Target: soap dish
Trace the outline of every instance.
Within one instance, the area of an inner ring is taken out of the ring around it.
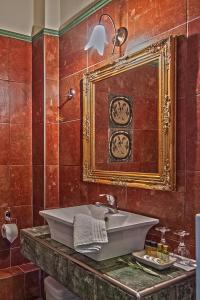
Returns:
[[[142,251],[133,252],[132,254],[136,260],[142,263],[154,268],[158,270],[163,270],[170,267],[171,266],[176,262],[176,258],[172,257],[169,258],[169,262],[160,264],[161,263],[155,262],[157,261],[150,260],[144,257],[145,253],[145,250],[140,250]]]

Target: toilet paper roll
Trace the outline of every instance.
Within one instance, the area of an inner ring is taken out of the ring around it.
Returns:
[[[13,243],[14,241],[18,236],[18,228],[16,224],[3,224],[1,230],[2,237],[7,239],[10,243]]]

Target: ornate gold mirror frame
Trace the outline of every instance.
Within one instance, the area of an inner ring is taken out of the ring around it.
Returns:
[[[105,184],[120,185],[125,185],[131,187],[136,187],[149,189],[166,190],[170,191],[175,189],[176,177],[176,162],[175,158],[176,142],[176,38],[170,37],[133,54],[119,59],[113,63],[93,72],[85,74],[83,81],[83,181]],[[95,84],[100,81],[124,72],[141,65],[155,60],[156,58],[159,62],[158,67],[159,76],[158,105],[158,173],[152,173],[128,172],[119,171],[101,170],[95,168]]]

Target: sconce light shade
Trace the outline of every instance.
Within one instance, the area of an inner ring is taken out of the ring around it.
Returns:
[[[104,52],[105,44],[109,44],[108,43],[106,36],[105,27],[103,25],[99,24],[95,26],[90,37],[89,41],[86,45],[84,49],[85,50],[89,50],[87,49],[92,48],[96,49],[99,55],[103,56]]]
[[[92,48],[96,49],[99,55],[103,56],[104,52],[105,44],[109,44],[108,43],[106,35],[105,28],[101,23],[102,19],[102,17],[106,16],[111,22],[114,30],[114,36],[112,39],[113,46],[112,53],[114,55],[115,47],[119,47],[124,44],[126,40],[128,35],[128,31],[125,27],[121,27],[117,29],[116,28],[114,21],[110,15],[108,14],[102,14],[99,19],[99,24],[95,26],[90,37],[89,41],[86,45],[84,49],[85,50],[89,50],[87,49]]]

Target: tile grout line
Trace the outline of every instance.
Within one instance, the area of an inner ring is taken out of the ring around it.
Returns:
[[[58,134],[58,152],[58,162],[57,160],[58,168],[58,177],[57,181],[58,187],[58,201],[59,207],[61,207],[60,198],[60,121],[59,123],[60,112],[59,108],[60,102],[60,69],[60,39],[58,39],[58,44],[57,42],[58,48],[58,58],[57,62],[58,66],[58,95],[57,110],[58,122],[57,120]]]
[[[82,69],[68,75],[63,77],[62,78],[61,76],[59,81],[62,81],[72,76],[77,75],[82,72],[84,73],[85,70],[87,73],[87,66],[83,68]]]
[[[70,120],[66,120],[59,123],[62,124],[64,123],[64,124],[78,121],[81,121],[81,119],[74,119]]]
[[[186,204],[187,198],[186,200],[187,186],[187,124],[186,111],[186,107],[187,95],[185,95],[184,106],[184,117],[186,118],[185,123],[185,155],[184,159],[185,159],[184,182],[185,186],[184,193],[183,213],[183,217],[185,220],[186,212]],[[188,40],[188,18],[189,14],[188,7],[188,1],[190,0],[185,0],[186,2],[186,36]],[[187,52],[186,55],[187,57]]]
[[[43,69],[43,73],[44,83],[43,81],[44,89],[44,95],[43,93],[44,98],[43,102],[44,108],[43,116],[44,120],[44,153],[43,152],[44,158],[44,172],[43,176],[44,182],[44,204],[44,210],[46,207],[46,40],[44,34],[43,36],[43,62],[44,66]]]
[[[197,17],[196,17],[192,19],[187,21],[189,23],[190,23],[199,19],[200,19],[200,16],[199,16]]]
[[[33,45],[32,43],[31,56],[31,78],[32,82],[31,87],[31,102],[32,100],[31,107],[31,191],[31,201],[32,207],[31,211],[32,219],[32,227],[34,224],[34,215],[33,211],[34,205],[34,201],[33,196],[34,198],[33,187],[34,187],[33,182],[33,129],[34,125],[33,120]]]
[[[189,23],[188,18],[189,14],[188,5],[188,0],[186,0],[186,36],[188,39],[188,30],[189,26],[188,21]]]
[[[186,109],[187,93],[186,91],[185,100],[184,110],[185,120],[185,158],[184,156],[185,162],[185,172],[184,176],[185,186],[184,198],[183,209],[183,217],[185,220],[186,212],[186,208],[187,196],[186,198],[187,192],[187,126]],[[186,0],[186,36],[188,40],[188,27],[189,29],[188,17],[189,13],[188,12],[188,1],[190,0]],[[187,56],[188,52],[187,54],[186,52],[186,58]]]

